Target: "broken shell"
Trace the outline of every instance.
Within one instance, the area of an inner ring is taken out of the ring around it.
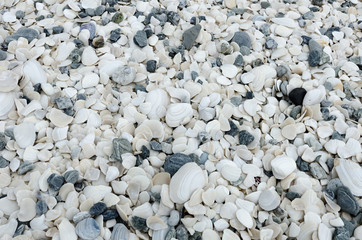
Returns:
[[[0,92],[9,92],[15,89],[18,85],[19,76],[13,72],[8,70],[7,71],[3,71],[0,75]]]
[[[261,208],[267,211],[269,211],[273,210],[279,206],[281,199],[277,192],[273,189],[267,189],[263,191],[262,191],[259,197],[258,203]]]
[[[278,179],[283,179],[285,178],[296,169],[296,165],[295,161],[291,158],[287,156],[283,155],[279,156],[278,156],[271,161],[271,165],[273,173],[274,176]]]
[[[153,230],[159,230],[164,229],[168,227],[166,223],[160,218],[156,216],[152,216],[147,218],[146,223],[149,228]]]
[[[172,104],[168,107],[166,115],[166,123],[171,127],[178,127],[179,125],[183,125],[188,123],[191,119],[193,115],[193,110],[190,104],[186,103],[175,103],[177,104]]]
[[[338,175],[343,184],[348,187],[355,196],[362,196],[362,169],[360,165],[356,163],[349,160],[341,159],[336,159],[335,162],[335,167]]]
[[[244,209],[240,209],[236,211],[236,216],[237,218],[240,222],[241,223],[246,227],[248,228],[252,228],[253,224],[253,221],[251,215]]]
[[[14,105],[14,101],[15,97],[14,93],[0,93],[0,103],[1,101],[0,108],[0,119],[4,119],[7,118],[7,114],[13,109]]]
[[[154,89],[149,92],[146,97],[145,102],[150,104],[151,108],[147,115],[150,119],[159,119],[165,116],[167,107],[169,104],[169,97],[167,93],[167,92],[162,89]]]
[[[53,108],[49,114],[49,120],[57,127],[65,127],[72,122],[73,119],[74,118],[64,113],[63,111]]]
[[[42,84],[47,82],[47,78],[45,73],[39,62],[33,59],[31,59],[24,64],[23,72],[25,77],[29,79],[33,84],[34,85],[40,83]]]
[[[33,145],[36,139],[35,127],[33,123],[23,123],[19,125],[16,125],[14,128],[14,136],[17,143],[20,148],[25,148]]]

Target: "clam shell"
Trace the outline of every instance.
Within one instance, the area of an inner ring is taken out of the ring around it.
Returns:
[[[59,128],[65,127],[72,122],[73,119],[74,118],[64,113],[63,111],[53,108],[50,112],[48,117],[51,122],[57,127],[61,127]]]
[[[20,148],[25,148],[33,145],[36,139],[35,127],[33,123],[23,123],[19,125],[16,125],[14,128],[14,137],[17,143]]]
[[[183,125],[188,123],[191,119],[193,115],[193,111],[191,105],[187,103],[177,103],[175,104],[170,104],[168,108],[166,114],[166,123],[171,127],[178,127],[179,125]]]
[[[262,66],[257,67],[252,70],[251,73],[253,73],[255,77],[254,78],[251,84],[253,92],[254,91],[260,91],[264,86],[265,81],[268,79],[276,77],[276,73],[277,74],[275,69],[271,67],[266,65],[262,65]]]
[[[278,179],[284,179],[296,169],[296,165],[295,161],[291,158],[287,156],[283,155],[279,156],[278,156],[271,161],[271,165],[273,173],[274,176]]]
[[[14,105],[14,101],[15,97],[14,93],[0,93],[0,103],[1,101],[0,108],[0,119],[5,119],[7,118],[7,114],[13,109]]]
[[[13,72],[8,70],[7,71],[3,71],[0,75],[0,92],[9,92],[15,89],[18,85],[19,76]]]
[[[279,206],[281,199],[277,192],[273,189],[267,189],[263,191],[262,191],[259,197],[258,203],[261,208],[267,211],[269,211],[273,210]]]
[[[150,104],[151,108],[148,114],[146,115],[151,119],[157,119],[157,120],[165,116],[167,107],[169,104],[169,97],[167,93],[167,92],[162,89],[156,89],[152,90],[147,94],[145,102]]]
[[[180,204],[182,204],[189,200],[193,192],[199,188],[203,188],[206,183],[206,181],[202,170],[196,163],[192,162],[191,163],[187,163],[180,168],[171,179],[170,184],[170,197],[173,202]]]
[[[124,224],[120,224],[120,223],[113,226],[113,229],[110,240],[128,240],[130,237],[130,232]]]
[[[148,227],[153,230],[160,230],[164,229],[168,227],[166,223],[159,217],[155,216],[152,216],[148,217],[146,221],[147,227]]]
[[[351,190],[352,194],[359,197],[362,196],[362,167],[358,164],[349,160],[341,159],[336,159],[335,162],[335,168],[339,177],[343,184],[349,188]]]
[[[97,222],[92,218],[86,218],[78,223],[76,227],[76,234],[82,239],[86,240],[90,240],[94,239],[99,236],[100,232],[100,228]]]
[[[240,209],[236,211],[236,216],[240,223],[244,225],[244,226],[248,228],[252,228],[253,224],[253,220],[250,214],[244,209]]]
[[[184,103],[189,103],[190,101],[190,94],[187,90],[179,88],[169,87],[166,88],[166,89],[169,94],[172,98],[175,98],[179,100],[179,102]]]
[[[24,76],[30,80],[34,85],[38,83],[40,83],[42,84],[47,82],[47,78],[45,73],[39,62],[33,59],[31,59],[25,63],[23,70]]]

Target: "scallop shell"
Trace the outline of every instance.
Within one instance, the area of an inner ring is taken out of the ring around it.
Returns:
[[[14,127],[14,137],[17,143],[20,148],[25,148],[33,145],[36,139],[35,127],[33,123],[23,123]]]
[[[0,119],[4,119],[7,118],[7,114],[13,109],[14,105],[14,101],[15,97],[14,93],[0,93]]]
[[[187,90],[179,88],[169,87],[166,88],[166,89],[169,94],[172,98],[176,98],[177,99],[182,103],[189,103],[190,101],[190,94]]]
[[[359,197],[362,196],[362,167],[358,164],[349,160],[341,159],[336,159],[335,162],[335,167],[338,175],[343,184],[346,186],[351,190],[352,194]]]
[[[191,163],[187,163],[180,168],[171,179],[170,184],[170,197],[173,202],[180,204],[182,204],[189,200],[193,192],[199,188],[203,188],[206,183],[206,181],[202,170],[196,163],[192,162]]]
[[[45,73],[39,62],[33,59],[28,61],[27,61],[24,66],[23,71],[25,77],[30,79],[30,80],[34,85],[38,83],[40,83],[42,84],[47,82],[47,78]]]
[[[169,104],[169,97],[167,93],[167,92],[162,89],[155,89],[153,90],[152,90],[147,94],[145,102],[151,104],[151,107],[150,112],[146,115],[151,119],[159,119],[165,116],[167,107]]]
[[[166,115],[166,123],[171,127],[178,127],[179,125],[183,125],[188,123],[191,119],[193,115],[193,111],[191,105],[187,103],[175,103],[177,104],[172,104],[168,107]]]
[[[268,211],[269,211],[273,210],[279,206],[281,199],[277,192],[273,189],[267,189],[260,193],[258,202],[260,207],[265,210]]]
[[[114,225],[110,240],[126,240],[130,239],[130,232],[124,224],[123,224],[117,223],[119,224]]]
[[[9,92],[15,89],[18,85],[19,76],[13,72],[8,70],[7,71],[3,71],[0,75],[0,92]]]

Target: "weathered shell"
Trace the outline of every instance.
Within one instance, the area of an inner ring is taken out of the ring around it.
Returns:
[[[242,208],[236,211],[236,216],[240,223],[242,223],[245,227],[250,228],[252,228],[253,224],[253,221],[251,215],[244,209]]]
[[[187,90],[179,88],[169,87],[166,88],[166,89],[169,94],[172,98],[176,98],[177,99],[182,103],[189,103],[190,101],[190,94]]]
[[[348,187],[351,191],[353,195],[358,196],[362,196],[362,167],[358,164],[349,160],[341,159],[336,159],[335,162],[335,167],[338,175],[343,184]]]
[[[18,85],[19,76],[13,72],[8,70],[7,71],[3,71],[0,75],[0,92],[9,92],[15,89]]]
[[[50,111],[48,119],[57,127],[65,127],[70,123],[71,123],[73,119],[74,118],[64,113],[63,111],[54,108]]]
[[[31,59],[24,64],[23,72],[25,77],[29,79],[34,85],[38,83],[40,83],[42,84],[47,82],[47,77],[44,71],[39,62],[33,59]]]
[[[130,232],[124,224],[120,224],[120,223],[113,226],[113,229],[110,240],[128,240],[130,236]]]
[[[167,225],[160,217],[156,216],[152,216],[148,217],[146,221],[147,227],[148,227],[153,230],[160,230],[164,229],[168,227]]]
[[[67,218],[63,218],[63,219],[59,225],[58,227],[59,231],[60,239],[75,240],[77,240],[77,236],[75,232],[75,227],[71,224]]]
[[[261,192],[263,193],[260,194],[258,202],[260,207],[265,210],[268,211],[269,211],[273,210],[279,206],[281,199],[277,192],[273,189],[267,189]]]
[[[81,238],[85,240],[91,240],[96,238],[100,233],[100,228],[97,222],[92,218],[86,218],[78,223],[76,227],[76,234]]]
[[[205,179],[204,174],[201,168],[195,163],[191,162],[192,163],[187,163],[180,168],[171,179],[170,184],[170,197],[173,202],[177,203],[182,204],[189,200],[193,192],[199,188],[203,188],[206,182]]]
[[[19,125],[16,125],[14,128],[14,136],[17,143],[20,148],[25,148],[33,145],[36,139],[35,127],[33,123],[23,123]]]
[[[188,123],[191,119],[193,115],[193,111],[191,105],[187,103],[175,103],[177,104],[172,104],[168,107],[166,115],[166,123],[171,127],[178,127],[179,125],[183,125]]]
[[[285,178],[296,169],[296,164],[294,160],[288,156],[282,155],[283,156],[278,156],[271,161],[271,168],[272,166],[273,175],[278,179],[283,179]]]
[[[14,105],[14,101],[15,97],[14,93],[0,93],[0,119],[5,119],[7,118],[7,114],[13,109]]]
[[[145,101],[145,102],[150,104],[151,108],[148,114],[146,115],[151,119],[157,119],[157,120],[165,116],[167,107],[169,104],[169,97],[166,91],[162,90],[164,89],[157,89],[151,90],[147,95]]]

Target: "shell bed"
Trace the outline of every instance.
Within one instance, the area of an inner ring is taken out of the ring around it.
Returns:
[[[357,0],[114,0],[0,0],[0,240],[78,240],[332,240],[362,240],[362,139],[362,2]]]

